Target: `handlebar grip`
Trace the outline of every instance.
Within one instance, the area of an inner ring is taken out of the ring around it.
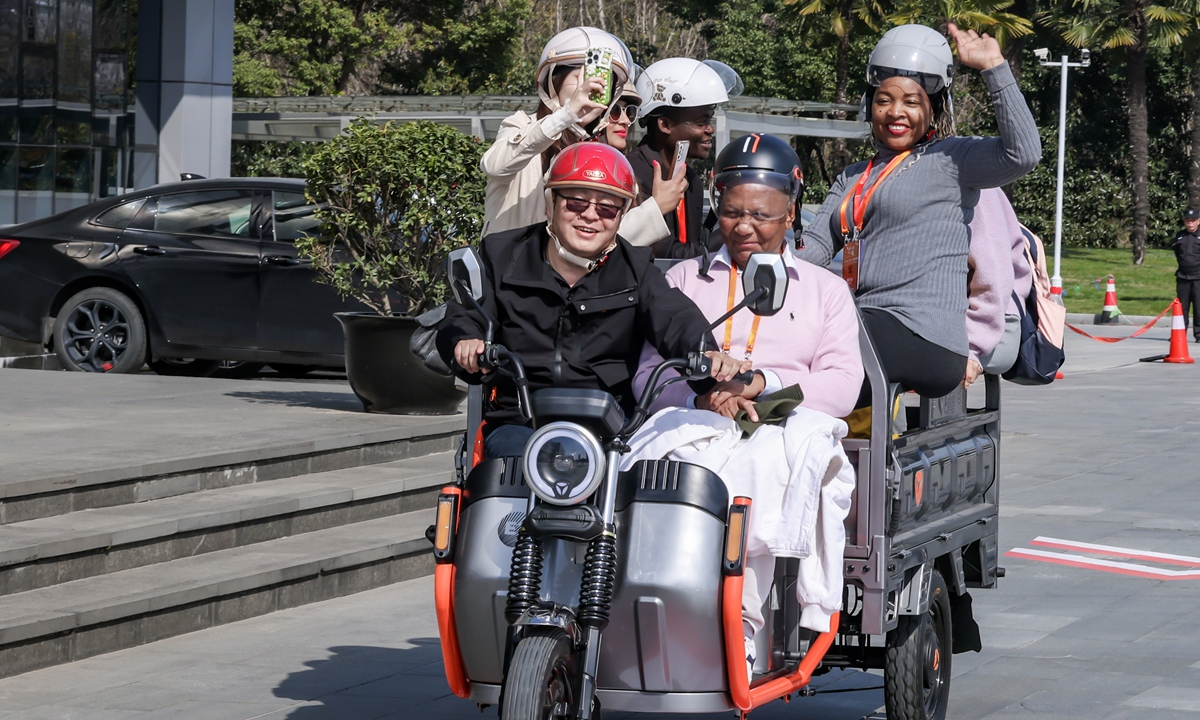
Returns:
[[[733,378],[734,381],[749,385],[753,380],[754,372],[751,370],[736,374]]]

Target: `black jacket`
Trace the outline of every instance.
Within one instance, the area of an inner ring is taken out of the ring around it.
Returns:
[[[1185,280],[1200,280],[1200,236],[1185,231],[1178,234],[1172,244],[1176,255],[1178,268],[1176,274],[1178,279]]]
[[[680,243],[676,214],[672,212],[663,216],[672,236],[654,243],[653,248],[656,257],[663,258],[686,259],[702,255],[706,245],[710,252],[719,251],[721,244],[718,232],[710,234],[703,226],[703,207],[704,185],[702,179],[690,166],[685,166],[689,185],[684,197],[687,243]],[[667,177],[672,168],[664,167],[660,154],[651,147],[646,136],[628,156],[641,192],[639,204],[651,196],[654,177],[653,161],[658,160],[663,178]]]
[[[628,415],[636,403],[631,384],[644,345],[648,341],[664,358],[685,357],[705,337],[708,349],[717,347],[702,313],[682,292],[669,286],[662,272],[654,265],[650,249],[633,247],[621,238],[605,262],[570,288],[545,259],[548,236],[543,223],[490,235],[482,240],[481,255],[485,272],[483,306],[496,323],[495,341],[517,354],[525,365],[531,392],[552,386],[606,390],[614,396]],[[453,350],[461,339],[483,339],[486,322],[473,308],[466,308],[451,300],[437,334],[436,345],[444,361],[467,383],[494,383],[496,398],[485,404],[484,417],[489,425],[524,424],[517,405],[515,386],[509,378],[493,373],[469,375],[453,362]],[[712,381],[693,385],[698,392],[708,391]]]

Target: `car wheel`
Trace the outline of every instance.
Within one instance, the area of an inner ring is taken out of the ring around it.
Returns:
[[[233,379],[242,379],[252,377],[256,375],[265,367],[264,363],[233,361],[220,361],[218,366],[212,374],[213,377]]]
[[[188,358],[157,358],[148,362],[151,369],[159,375],[170,376],[204,377],[210,375],[218,366],[218,361]]]
[[[69,298],[58,313],[53,329],[53,343],[56,354],[63,367],[71,371],[128,373],[139,372],[145,363],[147,343],[146,323],[137,305],[125,294],[107,287],[92,287],[84,290]]]
[[[288,364],[271,364],[271,367],[281,376],[287,378],[299,378],[304,377],[316,370],[318,366],[314,365]]]

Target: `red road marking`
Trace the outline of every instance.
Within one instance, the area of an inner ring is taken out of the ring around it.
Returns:
[[[1004,554],[1008,556],[1073,567],[1157,580],[1200,580],[1200,569],[1187,571],[1157,568],[1146,565],[1109,560],[1078,555],[1023,548],[1016,548]]]
[[[1200,557],[1195,557],[1129,549],[1098,544],[1088,543],[1045,537],[1038,537],[1031,541],[1030,545],[1066,550],[1072,550],[1092,554],[1135,559],[1165,564],[1178,565],[1194,568],[1200,568]]]

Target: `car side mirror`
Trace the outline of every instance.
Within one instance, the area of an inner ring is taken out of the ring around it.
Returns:
[[[757,293],[757,298],[747,305],[755,315],[772,316],[782,309],[786,296],[788,281],[786,264],[780,253],[754,253],[748,258],[742,277],[744,296],[749,297]]]
[[[483,298],[482,261],[473,247],[464,247],[452,251],[447,258],[447,275],[450,286],[456,301],[463,305],[473,305],[472,300],[479,303]]]

